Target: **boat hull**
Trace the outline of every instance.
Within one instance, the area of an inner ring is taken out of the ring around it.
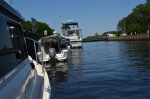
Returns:
[[[49,99],[51,94],[51,91],[49,79],[46,71],[45,70],[45,69],[43,70],[42,66],[31,59],[31,57],[30,57],[21,63],[15,68],[7,75],[3,77],[0,81],[0,89],[1,87],[0,93],[1,99],[25,99],[25,96],[28,99]]]
[[[71,48],[82,48],[82,40],[80,39],[76,39],[78,40],[70,40],[70,44]]]
[[[70,42],[71,48],[82,48],[82,42],[76,41],[72,41]]]

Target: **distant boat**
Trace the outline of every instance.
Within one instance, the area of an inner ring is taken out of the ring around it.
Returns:
[[[71,49],[72,48],[81,48],[82,46],[82,32],[80,27],[79,29],[78,22],[72,22],[70,21],[66,23],[62,23],[62,26],[61,31],[63,34],[63,36],[64,38],[69,40],[70,42]]]
[[[5,1],[4,0],[0,0],[0,30],[1,28],[0,37],[0,98],[3,99],[50,99],[51,93],[51,88],[47,72],[46,71],[43,66],[43,62],[42,60],[42,66],[41,63],[40,65],[36,59],[36,61],[29,56],[27,50],[26,40],[30,40],[34,42],[36,44],[40,46],[41,46],[39,43],[34,40],[30,38],[25,38],[22,33],[21,24],[20,24],[23,19],[21,15],[9,4]]]

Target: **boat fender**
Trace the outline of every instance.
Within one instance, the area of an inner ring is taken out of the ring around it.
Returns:
[[[35,65],[32,63],[30,63],[31,69],[35,69]]]

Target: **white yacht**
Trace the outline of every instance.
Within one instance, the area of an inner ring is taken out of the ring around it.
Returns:
[[[71,48],[81,48],[82,46],[82,35],[81,28],[79,28],[78,23],[79,22],[70,22],[72,21],[66,23],[62,23],[62,28],[61,29],[63,30],[61,30],[63,34],[63,37],[71,42],[70,43]]]
[[[0,0],[0,35],[1,33],[0,40],[0,99],[50,99],[51,95],[51,88],[50,83],[47,72],[46,71],[43,66],[43,62],[42,61],[42,65],[37,62],[37,59],[36,61],[31,58],[28,54],[26,43],[27,39],[32,41],[40,46],[41,46],[39,43],[30,38],[24,38],[24,36],[21,27],[21,22],[23,19],[20,13],[19,13],[9,4],[5,1],[4,0]]]

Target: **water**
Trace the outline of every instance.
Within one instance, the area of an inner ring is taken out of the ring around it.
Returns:
[[[96,42],[84,43],[83,45],[83,49],[73,49],[71,52],[71,56],[70,61],[57,63],[56,66],[50,66],[48,63],[47,68],[47,69],[51,82],[53,99],[150,99],[150,42],[144,41],[140,41],[142,42]]]

